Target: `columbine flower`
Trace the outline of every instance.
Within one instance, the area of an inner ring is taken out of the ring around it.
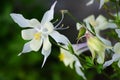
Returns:
[[[85,23],[87,28],[91,31],[90,25],[92,25],[94,27],[96,35],[102,42],[105,42],[103,43],[109,46],[111,46],[111,42],[110,41],[105,39],[100,36],[100,31],[103,30],[110,28],[112,28],[112,29],[117,27],[112,23],[109,23],[105,17],[101,15],[99,15],[95,20],[95,16],[94,15],[90,15],[92,16],[89,16],[83,20]]]
[[[26,19],[20,14],[18,14],[14,13],[10,14],[13,20],[20,26],[24,28],[30,27],[29,28],[31,29],[28,29],[22,30],[22,38],[25,40],[31,40],[25,44],[22,51],[19,55],[22,55],[20,54],[28,52],[33,51],[38,51],[41,47],[42,45],[42,52],[41,52],[44,56],[44,60],[42,66],[43,66],[47,58],[50,54],[51,50],[51,44],[49,40],[49,37],[47,36],[51,36],[56,42],[64,43],[62,44],[67,44],[69,41],[65,36],[57,32],[53,26],[53,25],[50,21],[53,19],[54,15],[54,8],[57,2],[56,0],[55,3],[51,6],[50,10],[47,11],[44,15],[40,23],[37,19],[32,19],[30,20]]]
[[[86,24],[86,27],[90,30],[91,30],[90,25],[91,24],[94,28],[96,33],[99,34],[100,30],[104,30],[108,28],[107,23],[108,25],[108,23],[105,17],[101,15],[99,15],[95,20],[95,16],[93,15],[91,15],[89,16],[83,20]]]
[[[74,54],[73,56],[74,52],[73,54],[71,53],[70,52],[65,50],[61,48],[60,50],[61,52],[59,56],[61,62],[62,61],[63,61],[65,65],[66,66],[70,66],[70,68],[73,68],[73,63],[75,67],[75,69],[78,75],[82,76],[84,80],[85,79],[86,80],[86,78],[84,74],[81,69],[83,69],[83,68],[80,62],[76,56]],[[75,62],[75,63],[74,64],[74,62]]]
[[[113,54],[112,59],[108,61],[105,62],[103,66],[103,68],[105,68],[109,66],[114,62],[118,61],[118,66],[120,69],[120,42],[118,42],[118,44],[117,42],[113,48],[113,50],[115,54]]]
[[[104,3],[108,2],[110,0],[100,0],[100,4],[99,9],[104,5]],[[85,5],[90,6],[88,5],[94,4],[92,3],[96,0],[91,0]]]
[[[87,44],[92,54],[92,57],[94,61],[95,57],[97,57],[97,61],[99,64],[103,64],[104,62],[105,55],[105,51],[106,47],[104,43],[95,36],[89,35],[91,34],[86,34],[87,40]]]

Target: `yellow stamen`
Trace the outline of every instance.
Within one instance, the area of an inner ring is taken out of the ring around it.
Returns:
[[[37,33],[35,33],[34,37],[37,41],[38,40],[41,38],[41,33],[39,32]]]
[[[64,57],[64,53],[60,53],[59,57],[60,61],[63,61],[65,56]]]

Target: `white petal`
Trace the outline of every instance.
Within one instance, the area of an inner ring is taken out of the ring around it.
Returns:
[[[118,66],[120,69],[120,59],[118,62]]]
[[[120,58],[120,54],[116,54],[116,52],[112,57],[112,59],[114,62],[119,60]]]
[[[67,45],[69,42],[69,41],[66,36],[63,35],[56,31],[54,31],[49,35],[57,42],[62,43]]]
[[[112,45],[110,41],[106,39],[105,39],[97,34],[96,35],[105,45],[110,46]]]
[[[103,64],[104,62],[105,55],[104,51],[102,51],[98,53],[97,61],[99,64]]]
[[[106,19],[104,16],[100,15],[99,15],[96,20],[97,22],[101,23],[107,20]]]
[[[46,22],[44,25],[43,29],[42,27],[42,32],[45,34],[50,34],[54,29],[53,24],[50,22]]]
[[[30,46],[33,51],[38,51],[40,48],[42,44],[42,39],[39,40],[33,39],[30,41]]]
[[[72,44],[72,45],[75,50],[83,49],[81,48],[87,47],[87,43],[86,42],[84,43],[76,44]]]
[[[114,29],[118,27],[117,26],[115,23],[108,23],[107,25],[107,29],[108,28]]]
[[[40,26],[40,22],[36,19],[31,19],[30,21],[29,19],[30,26],[33,27],[39,27]]]
[[[110,61],[106,61],[103,65],[103,68],[105,68],[109,66],[113,63],[113,60],[108,60]]]
[[[75,69],[78,75],[81,75],[79,76],[84,77],[82,78],[86,80],[86,78],[80,67],[80,63],[79,62],[75,62]]]
[[[42,51],[43,56],[44,54],[44,60],[42,66],[43,67],[47,59],[50,54],[51,50],[51,43],[49,41],[48,36],[45,38],[44,39]]]
[[[76,57],[68,51],[64,50],[65,49],[60,48],[60,51],[63,56],[64,56],[62,61],[64,62],[65,66],[71,66],[69,67],[73,68],[73,62],[74,62]],[[62,46],[65,48],[67,48],[67,46]]]
[[[24,27],[30,27],[29,20],[24,18],[21,14],[11,13],[10,15],[12,18],[19,26]]]
[[[84,52],[90,50],[88,49],[90,48],[87,47],[83,48],[79,50],[78,50],[76,54],[79,55]]]
[[[96,20],[96,21],[98,24],[98,25],[102,26],[103,29],[105,27],[106,29],[107,20],[104,16],[100,15],[99,15]]]
[[[76,27],[78,31],[82,26],[80,23],[76,23]]]
[[[100,4],[99,9],[104,5],[105,1],[106,0],[100,0]]]
[[[47,50],[42,49],[42,53],[44,56],[44,60],[42,64],[42,68],[43,67],[47,59],[50,54],[51,50],[51,48]]]
[[[90,23],[95,23],[95,16],[93,15],[91,15],[89,16],[83,20],[85,23],[87,28],[92,32],[90,25],[90,24],[93,25]]]
[[[89,21],[95,21],[95,16],[93,15],[91,15],[89,16],[82,21],[89,23],[91,22]]]
[[[120,55],[119,54],[115,54],[113,55],[111,60],[105,62],[103,66],[103,68],[105,68],[109,66],[114,62],[119,60],[120,59]]]
[[[26,53],[32,51],[30,47],[30,42],[29,42],[25,43],[25,44],[21,53],[18,54],[19,57],[22,53]]]
[[[119,38],[120,38],[120,29],[115,29],[116,33],[117,33]]]
[[[88,6],[92,4],[93,4],[94,0],[90,0],[86,5]]]
[[[25,40],[29,40],[33,39],[34,35],[36,31],[33,29],[25,29],[27,30],[22,30],[21,34],[22,32],[22,38]]]
[[[49,50],[47,49],[51,48],[51,44],[49,40],[48,36],[44,38],[43,47],[44,50]]]
[[[114,49],[113,47],[115,53],[120,54],[120,42],[118,42],[114,45]]]
[[[47,22],[49,22],[53,19],[54,15],[54,8],[57,2],[56,0],[52,6],[51,6],[50,10],[47,11],[44,15],[41,21],[41,23],[42,25],[46,23]]]

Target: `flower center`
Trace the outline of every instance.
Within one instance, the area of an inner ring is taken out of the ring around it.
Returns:
[[[34,37],[37,41],[38,40],[41,38],[41,34],[42,33],[39,32],[35,33]]]
[[[60,61],[63,61],[65,57],[64,53],[60,53],[59,57]]]

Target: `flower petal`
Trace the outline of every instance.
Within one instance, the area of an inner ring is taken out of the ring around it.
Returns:
[[[110,41],[106,39],[102,38],[104,37],[99,36],[99,34],[96,34],[97,37],[107,46],[111,46],[112,45]]]
[[[116,52],[112,57],[112,59],[114,62],[119,60],[120,58],[120,54],[116,54]]]
[[[107,22],[107,19],[104,16],[100,15],[96,18],[96,21],[98,23],[99,26],[96,26],[104,30],[104,28],[106,28],[106,25],[108,22]],[[100,27],[100,26],[102,26]],[[101,28],[102,27],[102,28]]]
[[[94,0],[90,0],[86,5],[88,6],[92,4],[93,4]]]
[[[117,28],[117,25],[114,23],[108,23],[106,27],[109,28],[113,29]]]
[[[43,25],[47,22],[49,22],[53,19],[54,15],[54,8],[57,2],[56,0],[52,6],[51,6],[50,10],[47,11],[44,15],[41,21],[42,26]]]
[[[105,62],[103,66],[103,68],[105,68],[109,66],[114,62],[119,60],[120,58],[120,54],[115,54],[117,53],[113,54],[112,59],[110,60]]]
[[[86,80],[86,78],[84,74],[80,68],[81,65],[78,60],[76,63],[75,61],[75,69],[78,75],[79,75],[85,80]]]
[[[25,40],[29,40],[33,39],[34,35],[36,31],[33,29],[25,29],[27,30],[22,30],[21,34],[22,32],[22,38]]]
[[[69,42],[69,41],[66,36],[63,35],[56,31],[54,31],[49,35],[57,42],[62,43],[67,45]]]
[[[116,33],[117,33],[119,38],[120,38],[120,29],[115,29]]]
[[[33,27],[39,27],[41,25],[39,21],[37,19],[33,18],[34,19],[29,20],[30,26]]]
[[[48,36],[44,38],[43,46],[42,51],[43,56],[44,54],[44,60],[42,66],[43,67],[45,63],[47,58],[50,54],[51,50],[51,42],[50,44]]]
[[[49,50],[47,49],[51,48],[51,44],[47,35],[44,39],[43,45],[43,49],[45,50]]]
[[[30,27],[29,20],[24,18],[21,14],[11,13],[10,15],[12,18],[19,26],[24,27]]]
[[[42,44],[42,39],[36,40],[37,39],[32,39],[30,42],[30,46],[33,51],[38,51],[40,48]]]
[[[103,68],[105,68],[109,66],[113,63],[113,60],[108,60],[110,61],[106,61],[103,65]]]
[[[120,69],[120,59],[118,62],[118,66]]]
[[[120,42],[119,42],[115,44],[114,48],[113,48],[115,53],[118,54],[120,54]]]
[[[26,53],[32,51],[30,47],[30,42],[29,42],[25,43],[25,44],[21,53],[18,54],[19,57],[22,53]]]
[[[79,55],[84,52],[89,50],[89,48],[87,47],[85,47],[79,50],[77,50],[76,54]]]
[[[100,0],[100,4],[99,9],[104,5],[105,1],[106,0]]]
[[[97,61],[99,64],[103,64],[104,63],[105,53],[104,52],[106,51],[102,51],[98,53]]]
[[[73,48],[76,50],[83,49],[81,48],[87,47],[87,43],[85,41],[84,43],[76,44],[72,44]]]
[[[95,16],[93,15],[91,15],[89,16],[83,20],[85,23],[87,28],[92,32],[90,24],[94,27],[95,21]]]
[[[76,23],[76,27],[78,31],[81,27],[82,27],[84,26],[79,23]]]

